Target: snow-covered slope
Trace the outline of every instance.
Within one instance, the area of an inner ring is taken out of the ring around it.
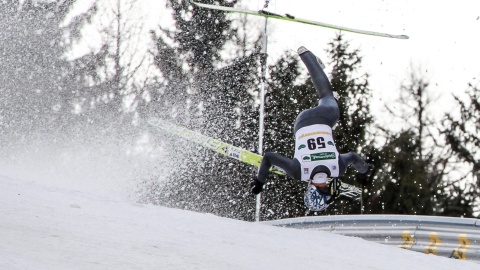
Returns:
[[[403,269],[480,269],[480,264],[423,254],[352,238],[317,231],[297,230],[227,219],[211,215],[115,200],[91,194],[57,188],[47,187],[6,177],[0,177],[0,269]]]

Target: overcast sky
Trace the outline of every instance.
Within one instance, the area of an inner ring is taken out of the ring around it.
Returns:
[[[352,48],[360,48],[363,56],[363,70],[371,75],[369,82],[373,91],[372,109],[378,121],[382,122],[381,114],[384,103],[388,103],[396,98],[402,82],[408,82],[413,67],[430,82],[430,90],[432,97],[438,97],[438,101],[432,109],[440,116],[443,111],[451,109],[452,98],[451,93],[456,92],[462,94],[470,82],[478,83],[480,74],[480,1],[472,0],[446,1],[409,0],[399,1],[373,0],[337,0],[333,1],[317,0],[270,0],[268,11],[282,14],[288,13],[301,18],[365,30],[408,35],[410,39],[404,40],[370,36],[344,32],[345,38],[350,41]],[[280,20],[268,19],[268,32],[269,36],[268,49],[270,64],[286,50],[295,50],[300,46],[305,46],[322,58],[326,58],[327,43],[335,36],[336,30]],[[165,8],[165,0],[144,0],[139,2],[147,8],[147,27],[156,28],[159,21],[164,27],[171,25],[170,15],[172,11]],[[242,0],[236,7],[256,10],[262,9],[264,0]],[[247,16],[253,22],[251,31],[263,30],[264,19],[256,16]],[[243,15],[231,15],[238,18]]]
[[[364,70],[371,75],[370,81],[371,87],[374,92],[373,111],[380,114],[382,101],[388,102],[395,98],[402,81],[408,80],[412,67],[421,71],[431,84],[430,89],[432,96],[439,96],[438,106],[431,109],[444,111],[452,101],[450,92],[464,92],[469,82],[477,82],[480,75],[480,1],[469,0],[451,1],[429,1],[425,0],[415,1],[411,0],[399,1],[371,0],[360,1],[354,0],[319,1],[305,0],[288,1],[271,0],[268,10],[282,14],[288,13],[297,17],[354,28],[396,34],[407,34],[411,39],[404,40],[362,35],[344,32],[345,38],[351,42],[352,47],[359,48],[364,56],[363,63]],[[279,20],[268,19],[270,37],[268,47],[269,53],[274,55],[287,49],[294,50],[303,44],[321,57],[326,58],[325,49],[328,43],[335,35],[335,30]],[[241,2],[240,7],[257,10],[263,7],[264,1],[247,0]]]

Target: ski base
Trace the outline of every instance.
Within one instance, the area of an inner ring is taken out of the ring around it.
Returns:
[[[395,35],[386,33],[370,31],[357,29],[336,25],[321,22],[299,18],[289,14],[282,15],[263,10],[257,11],[216,5],[207,4],[199,3],[191,1],[192,4],[198,7],[209,9],[218,10],[228,12],[239,13],[251,15],[277,19],[295,22],[317,26],[333,29],[349,32],[360,34],[399,39],[409,39],[408,35]]]
[[[176,125],[164,120],[156,118],[151,118],[146,122],[151,126],[163,132],[177,136],[204,147],[222,155],[241,161],[252,166],[259,167],[263,157],[260,155],[213,138],[204,135],[198,132]],[[361,189],[355,186],[341,182],[339,198],[343,198],[342,197],[354,202],[360,202]],[[273,166],[271,172],[281,175],[285,175],[285,172],[280,168]]]

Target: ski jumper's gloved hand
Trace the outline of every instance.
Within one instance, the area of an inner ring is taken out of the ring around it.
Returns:
[[[265,183],[260,182],[255,176],[250,184],[251,190],[252,193],[256,195],[262,192],[264,184]]]

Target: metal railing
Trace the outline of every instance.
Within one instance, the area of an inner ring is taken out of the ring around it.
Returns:
[[[384,244],[392,245],[409,250],[453,258],[472,260],[480,263],[480,220],[472,218],[458,218],[448,217],[426,216],[388,215],[346,215],[342,216],[325,216],[296,218],[261,222],[270,225],[294,228],[326,231],[347,236],[360,237],[364,239]]]

